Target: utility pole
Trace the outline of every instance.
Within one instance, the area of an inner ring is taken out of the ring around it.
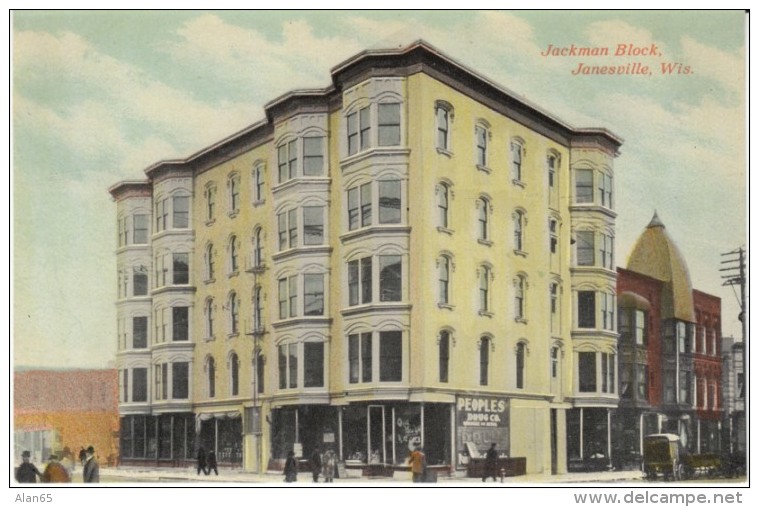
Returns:
[[[723,286],[738,286],[739,290],[738,296],[740,308],[740,312],[738,317],[741,322],[743,377],[742,395],[743,399],[743,420],[745,429],[745,394],[748,381],[747,348],[747,328],[746,285],[746,252],[743,246],[735,250],[721,254],[724,259],[721,263],[724,266],[719,270],[722,272]],[[731,419],[730,417],[732,427],[732,416]]]

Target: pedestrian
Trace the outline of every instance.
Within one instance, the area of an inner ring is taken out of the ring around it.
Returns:
[[[207,458],[207,470],[206,474],[209,475],[212,469],[217,477],[219,475],[217,465],[217,461],[215,451],[212,449],[208,451]]]
[[[88,483],[99,483],[99,465],[94,455],[94,450],[93,446],[89,446],[86,450],[86,458],[84,463],[83,474],[83,482]]]
[[[207,476],[209,472],[206,467],[207,465],[206,456],[206,452],[202,446],[198,448],[197,459],[197,472],[198,476],[202,471]]]
[[[48,463],[42,475],[42,483],[63,483],[72,482],[69,474],[65,467],[59,462],[57,455],[50,455]]]
[[[496,482],[496,478],[498,474],[498,453],[496,449],[496,443],[491,443],[491,446],[488,450],[485,457],[484,468],[484,474],[483,472],[482,482],[486,482],[487,478],[492,477],[494,482]]]
[[[78,458],[81,465],[84,466],[86,459],[86,452],[84,448],[85,447],[81,447],[78,456]]]
[[[311,457],[311,462],[313,481],[314,483],[318,483],[318,479],[321,471],[322,465],[322,456],[320,450],[318,446],[316,446],[313,453]]]
[[[414,451],[412,451],[408,460],[411,465],[412,477],[412,482],[423,482],[423,479],[426,466],[426,459],[421,446],[417,444]]]
[[[75,465],[76,461],[69,447],[64,447],[62,452],[61,463],[68,472],[71,478],[75,469]]]
[[[297,463],[295,459],[293,451],[289,451],[287,457],[285,464],[283,473],[285,477],[285,482],[297,482]]]
[[[324,477],[324,481],[327,483],[332,483],[335,475],[335,471],[337,458],[335,453],[332,449],[328,449],[325,453],[323,458],[323,462],[322,473]]]
[[[18,483],[37,483],[37,476],[42,477],[42,475],[34,464],[31,463],[30,458],[30,452],[26,450],[22,452],[22,464],[15,470],[15,476]]]

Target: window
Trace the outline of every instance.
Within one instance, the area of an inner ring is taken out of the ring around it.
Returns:
[[[682,403],[691,404],[691,373],[688,371],[682,371],[682,369],[679,373],[679,395],[678,402]]]
[[[278,148],[278,165],[279,183],[283,183],[291,179],[296,177],[297,171],[298,156],[297,139],[282,144]]]
[[[482,241],[489,241],[489,229],[488,216],[490,212],[490,206],[489,201],[485,198],[480,198],[477,200],[478,216],[478,239]]]
[[[142,349],[147,348],[148,336],[147,337],[148,327],[148,318],[145,316],[141,316],[132,318],[132,348],[137,349]]]
[[[156,232],[164,231],[168,226],[168,199],[162,199],[156,202]]]
[[[520,251],[524,251],[524,238],[523,229],[525,221],[524,214],[522,211],[516,210],[513,215],[514,231],[514,246],[515,250]]]
[[[489,374],[489,368],[490,350],[491,342],[490,338],[482,337],[480,343],[480,385],[484,386],[488,386]]]
[[[348,208],[349,230],[353,230],[371,225],[372,207],[371,199],[372,199],[370,182],[348,190]]]
[[[490,273],[489,267],[482,266],[479,271],[479,308],[480,312],[488,312],[490,307],[489,302]]]
[[[676,375],[675,371],[671,370],[667,370],[663,372],[664,395],[664,403],[676,403],[675,388],[675,383]]]
[[[210,281],[215,279],[215,266],[213,250],[213,244],[208,244],[205,250],[204,259],[205,257],[206,271],[206,280]]]
[[[175,363],[172,363],[172,399],[188,399],[189,395],[189,363],[185,362],[179,362]]]
[[[257,165],[253,170],[254,202],[259,203],[264,201],[264,165]]]
[[[230,335],[235,335],[239,333],[239,299],[236,292],[231,292],[228,299],[229,321],[229,331]]]
[[[635,344],[641,346],[647,344],[646,333],[646,315],[644,311],[640,310],[635,310]]]
[[[586,169],[579,169],[575,171],[575,182],[576,186],[575,199],[576,203],[593,203],[593,171]]]
[[[265,358],[262,353],[258,353],[256,357],[256,388],[258,394],[264,393],[265,365]]]
[[[612,208],[612,196],[613,192],[612,185],[612,177],[604,172],[599,178],[599,193],[601,200],[601,205],[608,208]]]
[[[379,376],[380,382],[402,381],[402,335],[401,331],[386,331],[380,333],[380,355]]]
[[[239,359],[236,353],[233,352],[230,356],[229,361],[230,383],[230,391],[232,396],[237,396],[239,393]]]
[[[134,226],[133,241],[134,244],[148,244],[149,226],[149,216],[145,214],[135,214],[133,218],[134,222]]]
[[[324,387],[324,342],[306,342],[303,344],[304,356],[304,387]]]
[[[209,398],[215,398],[215,378],[216,374],[215,361],[213,358],[209,357],[207,361],[207,378],[208,394]]]
[[[450,343],[450,331],[441,331],[439,335],[439,341],[438,345],[439,351],[439,381],[442,383],[447,383],[449,376]]]
[[[239,272],[239,242],[236,236],[232,235],[229,240],[229,273],[232,274]]]
[[[478,125],[475,128],[476,156],[476,163],[478,167],[487,167],[487,140],[488,134],[485,127]]]
[[[511,142],[511,148],[512,178],[515,181],[522,181],[522,162],[523,148],[521,144],[517,142]]]
[[[132,371],[132,402],[143,402],[147,401],[147,368],[134,368]]]
[[[549,219],[549,245],[551,254],[555,254],[557,252],[558,240],[558,224],[557,220],[553,219]]]
[[[189,197],[185,196],[175,196],[173,199],[173,228],[177,229],[189,227]]]
[[[264,320],[262,302],[263,298],[262,293],[262,286],[256,286],[254,290],[253,303],[253,318],[254,332],[260,333],[263,329],[264,324]]]
[[[397,255],[385,255],[379,257],[379,279],[380,301],[383,302],[402,301],[402,263],[401,256]]]
[[[207,221],[211,221],[215,219],[216,203],[216,191],[217,191],[215,186],[208,186],[205,191],[206,203],[206,209]]]
[[[601,373],[602,377],[601,381],[602,389],[601,389],[603,393],[609,393],[613,394],[615,391],[615,354],[603,353],[601,355],[601,365],[602,369]]]
[[[118,218],[118,242],[119,246],[126,246],[128,243],[128,236],[129,230],[128,217]]]
[[[549,287],[550,301],[550,316],[551,332],[555,334],[559,333],[559,327],[560,323],[559,316],[559,302],[558,295],[559,289],[557,283],[551,283]]]
[[[441,183],[436,186],[436,197],[438,214],[438,226],[447,229],[449,226],[449,189],[448,185],[444,183]]]
[[[524,377],[525,357],[526,347],[524,343],[517,343],[516,360],[516,387],[520,389],[524,388]]]
[[[578,328],[595,328],[596,324],[595,307],[595,291],[578,291]]]
[[[133,296],[144,296],[148,294],[148,278],[147,267],[143,266],[139,266],[133,268]]]
[[[185,253],[173,253],[173,284],[176,285],[189,284],[189,254]]]
[[[577,266],[593,266],[595,263],[595,255],[594,257],[595,249],[595,235],[593,231],[579,231],[576,233],[577,243]]]
[[[303,137],[303,176],[320,176],[323,174],[324,162],[324,137]]]
[[[372,333],[367,333],[353,334],[349,335],[349,383],[372,382]]]
[[[579,392],[596,392],[597,388],[596,369],[596,352],[579,352],[578,355],[579,381]]]
[[[559,354],[559,347],[552,347],[550,352],[551,364],[551,378],[558,378]]]
[[[214,338],[214,313],[213,300],[209,298],[206,302],[205,305],[206,327],[207,339],[210,340]]]
[[[281,251],[289,248],[291,249],[297,247],[298,234],[297,213],[297,209],[293,209],[286,212],[278,213],[278,220],[279,250]]]
[[[548,182],[549,189],[553,190],[556,186],[556,172],[558,165],[558,161],[556,155],[548,155],[547,158]]]
[[[238,174],[233,174],[228,177],[229,201],[229,211],[231,215],[239,211],[240,197],[240,178]]]
[[[450,122],[449,111],[445,107],[437,106],[435,110],[437,135],[436,140],[436,145],[439,150],[449,151],[449,120]]]
[[[449,304],[449,290],[450,274],[451,262],[449,256],[443,255],[438,260],[438,303],[445,305]]]
[[[515,316],[516,320],[525,320],[525,301],[526,281],[524,277],[520,275],[514,280],[515,296],[514,294]]]
[[[400,145],[401,128],[400,107],[400,103],[386,103],[384,104],[378,104],[377,108],[378,112],[378,146],[396,146]]]
[[[189,341],[189,307],[172,307],[172,341]]]
[[[349,261],[348,266],[349,302],[349,306],[368,303],[372,301],[372,257],[366,257],[359,260]]]
[[[319,316],[324,315],[324,274],[304,274],[304,315],[311,316]]]
[[[293,388],[297,387],[297,343],[291,343],[289,344],[284,344],[279,346],[279,354],[278,358],[279,368],[279,389]]]
[[[291,276],[288,278],[283,278],[279,279],[279,318],[284,319],[290,317],[295,317],[297,313],[297,276]]]
[[[119,370],[119,378],[121,390],[121,397],[120,401],[125,402],[129,402],[129,384],[128,380],[129,376],[129,369]]]
[[[688,340],[687,327],[685,322],[677,322],[676,325],[677,340],[679,345],[678,352],[681,353],[686,353],[690,351]]]
[[[607,293],[600,293],[601,304],[602,328],[606,330],[614,331],[615,313],[615,299],[613,294]]]
[[[391,180],[387,181],[382,181],[378,182],[379,205],[379,224],[393,224],[401,222],[401,184],[400,180]]]
[[[154,398],[157,400],[164,400],[168,398],[168,366],[167,362],[162,364],[156,364],[154,372],[155,390],[155,394]]]
[[[352,155],[369,148],[370,144],[370,121],[369,108],[368,106],[361,109],[357,112],[352,113],[347,116],[348,153],[348,155]]]
[[[257,228],[254,234],[254,247],[253,251],[254,255],[253,262],[255,268],[259,268],[263,267],[264,263],[264,256],[263,252],[264,248],[263,239],[263,232],[261,228]]]
[[[612,270],[614,269],[613,262],[613,243],[614,239],[612,236],[605,234],[601,234],[600,236],[599,255],[600,253],[601,266],[607,269]]]
[[[324,206],[307,206],[303,208],[303,230],[304,245],[322,245],[324,242]]]

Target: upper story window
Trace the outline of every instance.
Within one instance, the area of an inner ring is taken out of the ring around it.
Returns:
[[[615,310],[616,306],[615,297],[613,294],[603,292],[598,295],[600,295],[601,303],[602,329],[614,331],[615,319]]]
[[[253,267],[257,268],[261,268],[264,264],[264,254],[263,231],[261,227],[255,229],[253,240]]]
[[[397,224],[402,222],[402,182],[398,179],[388,179],[376,181],[376,198],[374,194],[374,183],[367,183],[348,189],[347,197],[348,205],[347,216],[349,230],[354,230],[372,225],[375,220],[379,224]],[[376,202],[377,218],[374,218],[373,210]]]
[[[229,357],[228,365],[230,376],[230,392],[233,397],[239,395],[239,359],[236,353],[232,352]]]
[[[169,228],[180,229],[189,227],[189,196],[175,196],[170,199],[166,198],[162,199],[156,202],[156,232],[160,232]],[[169,225],[169,217],[171,211],[172,223]]]
[[[591,266],[595,265],[595,235],[594,231],[577,231],[576,236],[577,266]]]
[[[325,240],[324,232],[325,226],[325,206],[305,206],[300,209],[296,208],[278,213],[278,227],[279,251],[305,246],[322,245]],[[301,234],[299,234],[299,224],[298,215],[302,212],[302,231],[303,245],[299,244],[298,239]]]
[[[575,172],[575,203],[593,203],[594,201],[593,191],[594,187],[593,180],[593,170],[589,169],[577,169]]]
[[[366,257],[364,258],[355,260],[348,262],[348,284],[349,306],[370,303],[372,300],[372,257]]]
[[[134,228],[133,235],[133,244],[147,244],[149,236],[149,216],[146,214],[133,214],[133,221]]]
[[[449,229],[449,198],[450,188],[448,184],[443,181],[436,186],[436,193],[437,217],[438,227]]]
[[[578,313],[577,327],[582,328],[596,328],[596,296],[595,291],[578,291],[577,295]]]
[[[278,347],[279,379],[279,389],[297,388],[300,383],[301,376],[303,387],[324,387],[324,341],[304,341],[306,342],[282,344]]]
[[[518,182],[523,181],[523,176],[522,172],[523,166],[523,157],[524,151],[523,144],[518,141],[512,141],[510,147],[512,176],[513,181]]]
[[[551,378],[557,378],[559,371],[559,354],[560,352],[559,347],[555,346],[550,348],[550,358]]]
[[[302,285],[300,284],[301,276],[297,275],[284,276],[278,280],[279,294],[279,318],[284,319],[298,316],[298,295],[301,291],[303,295],[303,307],[301,316],[325,316],[325,273],[303,273],[302,278]],[[258,291],[256,296],[260,298],[260,291]]]
[[[132,348],[137,349],[145,349],[148,345],[148,316],[138,316],[132,318]]]
[[[403,349],[402,331],[382,331],[378,333],[378,340],[373,340],[373,333],[367,332],[352,334],[348,335],[348,351],[349,383],[370,382],[376,381],[383,382],[398,382],[402,380]]]
[[[215,361],[212,356],[207,358],[206,364],[207,384],[206,382],[207,389],[207,393],[209,398],[215,398],[216,374],[216,370]]]
[[[324,315],[325,308],[324,293],[324,274],[320,273],[308,273],[303,275],[304,281],[304,316],[320,316]]]
[[[515,320],[525,320],[526,311],[526,295],[527,283],[526,278],[522,275],[518,275],[514,281],[514,294]]]
[[[239,241],[236,235],[234,235],[229,238],[228,249],[228,260],[229,274],[234,274],[239,272],[239,250],[240,248]]]
[[[598,177],[599,183],[599,194],[601,201],[601,205],[608,208],[613,208],[612,195],[613,197],[613,186],[612,177],[608,174],[604,172]]]
[[[489,378],[490,350],[492,346],[492,339],[488,337],[482,337],[479,344],[480,351],[479,370],[479,384],[486,387],[489,383]]]
[[[489,216],[492,211],[491,209],[490,202],[486,197],[482,197],[477,200],[477,229],[478,239],[486,242],[490,240],[489,229]]]
[[[143,265],[133,267],[133,296],[144,296],[148,295],[148,289],[149,285],[148,278],[148,268]]]
[[[439,333],[438,339],[439,361],[439,382],[443,383],[447,383],[449,378],[450,346],[451,338],[450,331],[444,330]]]
[[[476,164],[478,168],[486,168],[488,161],[488,143],[489,131],[484,125],[475,125],[475,142]]]
[[[263,331],[264,325],[263,295],[261,286],[257,285],[254,289],[253,298],[253,324],[254,332],[259,332]]]
[[[402,301],[402,257],[399,255],[379,255],[379,278],[380,302]]]
[[[347,116],[347,125],[348,155],[352,155],[370,148],[370,136],[371,132],[370,113],[370,107],[368,106],[352,113]]]
[[[559,302],[560,304],[559,295],[559,284],[553,281],[549,286],[549,296],[550,300],[549,302],[550,320],[551,332],[555,335],[560,332],[560,311]]]
[[[479,281],[479,310],[481,314],[490,312],[491,305],[490,304],[490,287],[492,272],[488,266],[482,265],[479,269],[478,277]]]
[[[595,352],[594,352],[578,352],[578,366],[579,392],[596,392],[597,388],[596,354]]]
[[[173,281],[174,286],[175,285],[189,284],[189,253],[174,253],[172,257]]]
[[[378,146],[396,146],[400,145],[401,129],[401,115],[399,103],[381,103],[377,105],[378,117]]]
[[[601,234],[599,240],[599,254],[601,266],[612,271],[614,268],[614,260],[613,256],[614,252],[614,237],[607,234]]]
[[[348,335],[349,383],[372,382],[372,332],[361,333],[352,334]]]
[[[215,185],[210,185],[205,189],[206,211],[206,218],[209,222],[214,220],[216,215],[216,196],[217,190]]]
[[[214,340],[215,311],[214,302],[212,298],[208,298],[205,303],[204,311],[206,320],[206,340]]]
[[[263,202],[265,198],[264,191],[265,193],[264,181],[265,183],[264,164],[256,164],[254,168],[252,173],[253,189],[253,196],[254,204]]]
[[[442,305],[446,305],[450,304],[450,277],[452,261],[449,256],[443,255],[438,258],[438,303]]]
[[[523,210],[516,210],[512,215],[514,231],[514,249],[521,252],[525,250],[524,232],[524,228],[526,221]]]
[[[290,248],[297,248],[297,209],[292,209],[286,212],[282,212],[278,214],[278,227],[279,249],[281,251]]]
[[[551,254],[557,253],[558,241],[558,220],[551,218],[549,221],[549,246]]]
[[[239,212],[240,204],[240,176],[236,173],[232,173],[228,178],[227,182],[229,194],[229,213],[232,214]]]
[[[303,176],[322,176],[324,171],[324,137],[303,137]]]
[[[189,307],[183,306],[177,306],[172,308],[172,341],[189,341]]]
[[[450,152],[450,124],[453,116],[451,107],[447,103],[437,102],[435,109],[436,131],[436,148],[445,152]]]
[[[402,255],[378,255],[376,263],[372,261],[372,257],[366,257],[348,262],[348,306],[370,303],[374,300],[373,294],[378,291],[380,302],[395,302],[402,301],[403,296],[402,273]],[[373,282],[376,278],[378,286],[374,287]],[[376,277],[372,270],[377,269]]]
[[[557,155],[553,154],[549,154],[546,159],[546,163],[548,180],[548,186],[550,191],[553,191],[557,186],[557,172],[559,164],[559,160]]]
[[[213,245],[212,243],[209,243],[206,248],[204,254],[204,258],[206,266],[206,280],[210,281],[215,279],[215,263]]]
[[[319,245],[324,244],[324,206],[305,206],[303,209],[303,237],[304,245]]]
[[[517,344],[516,353],[516,387],[520,389],[524,388],[524,381],[525,377],[524,373],[525,367],[526,345],[523,341]]]
[[[279,183],[282,183],[296,177],[297,171],[298,153],[297,138],[288,142],[281,144],[278,148],[278,159]]]
[[[237,335],[239,332],[239,298],[236,293],[233,291],[229,294],[228,301],[229,323],[229,335]]]
[[[285,319],[289,317],[295,317],[297,314],[297,305],[298,283],[297,276],[293,275],[294,276],[285,277],[278,279],[279,297],[279,319]]]

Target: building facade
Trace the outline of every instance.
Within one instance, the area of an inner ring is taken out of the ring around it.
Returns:
[[[220,463],[256,471],[280,467],[288,451],[308,457],[315,447],[332,447],[348,467],[403,466],[413,445],[423,444],[429,463],[453,469],[465,466],[471,447],[484,451],[492,441],[506,455],[527,458],[527,473],[564,473],[571,454],[585,452],[573,443],[592,429],[610,428],[610,410],[617,405],[613,182],[613,162],[623,141],[605,129],[575,129],[457,63],[422,41],[401,49],[366,51],[331,69],[332,84],[325,89],[292,91],[265,105],[265,119],[183,160],[162,161],[146,169],[146,180],[120,182],[110,188],[118,213],[118,327],[122,461],[170,464],[192,459],[198,447],[216,450]]]
[[[667,232],[663,224],[656,214],[638,239],[629,257],[627,269],[618,268],[618,281],[620,402],[614,429],[615,440],[611,457],[617,467],[636,467],[641,454],[643,436],[654,433],[675,433],[690,453],[719,453],[724,411],[722,405],[721,301],[718,297],[693,289],[685,259]]]

